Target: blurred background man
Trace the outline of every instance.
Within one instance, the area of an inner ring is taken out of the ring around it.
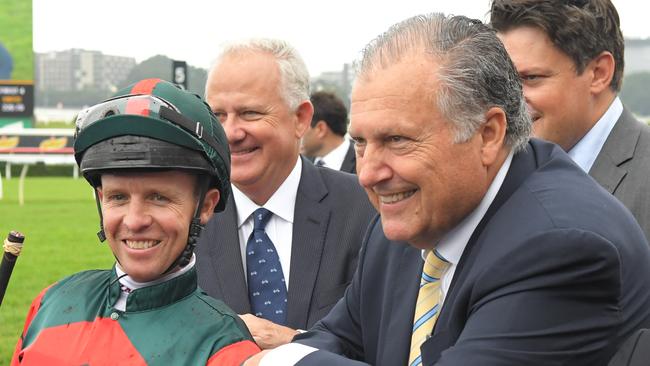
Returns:
[[[313,160],[316,165],[323,166],[333,169],[356,174],[356,159],[353,144],[346,137],[348,122],[348,114],[345,105],[341,99],[331,92],[314,92],[311,97],[311,101],[314,107],[314,114],[309,128],[302,138],[301,153]]]
[[[256,39],[227,45],[209,73],[206,89],[206,100],[224,127],[232,157],[231,179],[234,199],[229,202],[224,212],[213,216],[201,238],[197,262],[200,285],[211,295],[222,300],[242,316],[258,344],[265,349],[290,341],[298,329],[306,329],[324,316],[343,294],[356,268],[361,240],[374,211],[355,176],[328,169],[320,169],[299,155],[300,141],[312,120],[313,108],[309,98],[309,77],[306,66],[297,51],[282,40]]]
[[[624,42],[616,9],[610,0],[567,1],[547,0],[494,0],[491,7],[490,20],[504,44],[523,82],[525,98],[532,116],[534,135],[559,144],[583,170],[587,172],[609,192],[613,194],[633,213],[646,235],[650,238],[650,196],[646,193],[650,182],[650,127],[638,121],[623,105],[617,95],[621,88],[624,68]]]

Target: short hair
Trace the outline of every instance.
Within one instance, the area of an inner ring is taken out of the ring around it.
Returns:
[[[498,107],[506,113],[507,123],[505,142],[515,151],[522,150],[530,136],[531,122],[523,95],[521,81],[503,45],[497,37],[493,29],[477,20],[461,16],[447,16],[437,13],[412,17],[394,25],[386,32],[375,39],[364,49],[362,59],[359,65],[359,80],[371,77],[373,72],[399,62],[403,57],[417,53],[429,58],[440,66],[437,73],[438,89],[431,91],[429,98],[433,101],[446,119],[451,122],[455,130],[455,143],[464,142],[469,140],[484,121],[485,114],[491,107]]]
[[[311,126],[314,127],[318,121],[323,120],[332,131],[337,135],[342,136],[346,135],[348,123],[348,115],[346,107],[343,101],[332,92],[319,91],[312,94],[310,98],[314,108],[314,114],[312,119]]]
[[[295,48],[285,41],[277,39],[261,38],[255,38],[246,40],[233,42],[226,44],[217,58],[215,66],[219,64],[224,58],[230,55],[252,53],[265,53],[271,55],[276,61],[279,69],[281,81],[281,85],[279,85],[279,92],[291,110],[296,110],[303,101],[309,100],[310,88],[310,77],[306,66],[301,56]]]
[[[537,27],[546,33],[552,44],[573,60],[578,75],[582,74],[588,63],[604,51],[608,51],[613,55],[615,62],[615,71],[609,87],[617,93],[621,89],[624,67],[624,40],[620,27],[619,16],[616,9],[610,0],[493,0],[490,13],[490,22],[497,31],[504,32],[519,26],[530,26]]]

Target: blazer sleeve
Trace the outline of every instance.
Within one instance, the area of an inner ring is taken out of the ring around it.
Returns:
[[[315,324],[309,331],[298,335],[294,338],[294,342],[304,344],[322,350],[313,353],[303,359],[298,365],[346,365],[349,360],[351,365],[356,365],[360,363],[350,360],[363,360],[364,356],[362,340],[362,331],[360,315],[361,289],[363,281],[363,272],[365,256],[371,235],[366,235],[359,255],[359,262],[351,283],[346,290],[344,295],[331,310],[328,315]],[[377,216],[369,226],[369,233],[377,226],[378,218]],[[346,356],[347,360],[339,355]]]
[[[456,343],[442,352],[436,365],[594,365],[603,364],[603,350],[610,348],[620,322],[619,296],[621,285],[621,268],[619,250],[610,242],[595,233],[573,229],[558,229],[531,237],[514,248],[474,274],[469,295],[467,320]],[[435,336],[423,345],[423,358],[427,347],[435,347]],[[489,253],[478,254],[489,257]]]

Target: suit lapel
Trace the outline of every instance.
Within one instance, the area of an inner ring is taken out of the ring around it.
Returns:
[[[633,158],[635,149],[641,132],[641,126],[633,117],[626,108],[621,115],[609,135],[589,173],[595,180],[609,192],[613,193],[627,173],[627,170],[620,165]]]
[[[414,313],[419,289],[419,281],[414,281],[414,279],[419,279],[422,272],[423,263],[421,251],[412,247],[404,242],[404,248],[398,268],[390,273],[396,274],[391,279],[392,285],[387,287],[395,290],[391,297],[390,308],[386,310],[386,314],[389,314],[389,321],[387,329],[383,330],[391,334],[407,334],[408,337],[381,337],[379,338],[391,343],[379,345],[378,358],[382,360],[382,364],[389,365],[398,365],[407,363],[409,355]],[[396,245],[394,242],[390,245]]]
[[[356,174],[356,158],[354,148],[354,143],[352,142],[351,141],[349,147],[342,164],[340,170],[346,172],[354,174]]]
[[[237,214],[234,199],[231,198],[223,211],[215,222],[213,237],[218,238],[218,241],[212,245],[210,250],[211,262],[215,271],[224,300],[237,313],[250,313],[250,305],[245,277],[243,269],[241,252],[238,233],[237,220]]]
[[[291,262],[287,310],[288,314],[287,323],[290,327],[305,329],[307,324],[308,315],[317,278],[327,231],[330,214],[330,209],[321,202],[329,192],[320,175],[318,168],[302,160],[302,172],[296,198],[291,251]]]
[[[453,323],[452,312],[457,312],[465,305],[456,303],[456,296],[461,285],[465,280],[476,259],[472,252],[484,229],[495,214],[539,164],[540,156],[548,156],[548,150],[553,149],[553,145],[544,143],[532,140],[525,150],[514,155],[511,165],[498,193],[482,219],[472,234],[464,250],[455,272],[441,312],[434,328],[433,336],[424,343],[421,349],[424,365],[434,364],[440,358],[440,353],[454,344],[464,324]]]

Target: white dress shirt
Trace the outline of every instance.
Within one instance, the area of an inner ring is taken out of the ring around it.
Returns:
[[[492,203],[502,185],[511,164],[513,156],[513,152],[511,152],[500,168],[479,205],[442,239],[436,247],[438,252],[452,264],[443,275],[441,287],[442,294],[441,303],[443,305],[460,258],[472,234]],[[286,365],[293,365],[309,354],[316,351],[316,348],[296,343],[291,343],[278,347],[272,350],[263,357],[259,364],[261,366]],[[423,251],[423,261],[427,253]]]
[[[314,161],[315,163],[320,160],[324,161],[324,166],[336,170],[340,170],[350,145],[350,140],[344,137],[343,143],[342,143],[337,147],[324,156],[315,158]]]
[[[594,126],[588,132],[568,153],[575,163],[582,168],[585,172],[589,172],[611,131],[623,112],[623,104],[617,96],[607,110]]]
[[[262,207],[270,211],[272,215],[265,228],[265,232],[274,245],[278,254],[284,276],[287,289],[289,285],[290,264],[294,214],[295,203],[302,170],[301,159],[298,158],[293,170],[276,191]],[[246,247],[248,239],[254,228],[253,212],[260,207],[233,185],[232,189],[237,211],[238,231],[241,255],[244,271],[246,274]]]

